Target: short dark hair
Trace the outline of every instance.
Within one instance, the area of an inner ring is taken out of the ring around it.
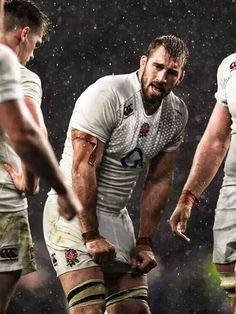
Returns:
[[[49,19],[39,8],[36,4],[30,1],[26,0],[10,0],[5,2],[4,8],[5,12],[4,29],[5,33],[11,31],[15,28],[29,26],[33,32],[37,32],[40,28],[43,30],[43,36],[47,39],[50,31],[52,27]]]
[[[189,57],[189,51],[184,41],[181,39],[173,35],[167,35],[159,37],[158,37],[153,40],[150,44],[146,53],[147,57],[150,57],[152,54],[158,47],[163,46],[168,54],[175,60],[179,58],[180,58],[184,61],[184,65],[186,64]]]

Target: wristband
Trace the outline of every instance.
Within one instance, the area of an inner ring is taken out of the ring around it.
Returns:
[[[199,203],[198,199],[190,190],[186,189],[184,189],[181,194],[179,199],[178,203],[187,205],[191,205],[191,208],[194,204],[195,203]]]
[[[85,242],[85,243],[90,242],[101,237],[99,233],[98,229],[94,229],[96,230],[92,230],[82,233],[82,236]]]
[[[142,245],[146,246],[150,246],[148,247],[152,248],[152,242],[151,238],[147,237],[139,237],[136,242],[136,246]]]

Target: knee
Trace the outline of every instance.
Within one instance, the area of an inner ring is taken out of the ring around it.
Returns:
[[[91,305],[80,307],[74,307],[70,308],[70,314],[104,314],[105,310],[105,301],[104,304],[97,304]]]
[[[151,314],[151,312],[147,302],[137,301],[125,300],[127,301],[121,301],[108,306],[108,312],[111,313],[117,313],[128,314],[132,313],[139,314]]]

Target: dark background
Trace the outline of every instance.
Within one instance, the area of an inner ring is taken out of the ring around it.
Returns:
[[[112,73],[116,74],[132,72],[138,68],[140,57],[154,37],[166,34],[173,34],[185,39],[191,55],[186,71],[186,76],[181,86],[176,89],[176,94],[184,99],[189,109],[190,118],[188,123],[185,141],[181,148],[175,171],[175,181],[168,205],[155,239],[155,250],[160,266],[149,274],[150,285],[150,303],[153,314],[229,313],[227,298],[219,286],[219,280],[211,263],[212,243],[212,228],[216,201],[222,178],[221,169],[211,185],[201,198],[200,204],[194,208],[188,231],[191,240],[191,244],[186,244],[173,237],[166,222],[174,208],[179,194],[189,171],[196,146],[201,137],[215,103],[214,94],[216,90],[216,73],[218,65],[225,56],[235,52],[236,40],[236,4],[235,0],[191,1],[184,0],[152,1],[104,0],[100,1],[84,0],[56,1],[50,0],[44,1],[35,1],[50,18],[54,25],[54,29],[47,43],[35,53],[35,60],[28,66],[41,77],[44,94],[42,107],[51,142],[59,160],[70,116],[76,99],[86,87],[100,77]],[[30,201],[29,213],[38,260],[38,272],[22,279],[9,308],[9,313],[59,314],[66,313],[65,299],[49,259],[43,239],[42,228],[42,213],[48,187],[43,182],[40,194]],[[138,196],[141,188],[137,188],[129,206],[130,212],[136,227],[138,222]]]

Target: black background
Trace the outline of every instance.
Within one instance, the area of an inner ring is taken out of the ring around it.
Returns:
[[[153,38],[165,34],[174,34],[185,40],[190,50],[190,58],[183,83],[176,89],[175,93],[184,99],[188,107],[190,116],[184,143],[181,148],[175,171],[175,181],[166,211],[155,237],[155,252],[159,259],[159,267],[149,274],[150,291],[149,300],[153,314],[229,313],[227,298],[219,286],[219,281],[211,264],[212,242],[212,228],[216,201],[222,178],[222,169],[202,197],[199,205],[194,208],[188,231],[191,240],[191,244],[186,244],[173,237],[166,222],[174,208],[179,194],[189,171],[195,149],[201,137],[215,103],[214,94],[216,90],[216,74],[217,68],[222,59],[235,51],[236,4],[235,0],[191,1],[184,0],[154,1],[147,0],[141,1],[116,0],[88,1],[73,0],[67,1],[39,1],[35,1],[50,18],[55,27],[48,42],[35,52],[35,60],[28,66],[41,77],[44,94],[42,107],[51,143],[59,160],[62,149],[69,120],[75,101],[82,91],[99,77],[112,73],[116,74],[132,72],[139,67],[139,59]],[[42,213],[48,187],[44,182],[40,194],[30,200],[30,218],[38,261],[38,272],[22,279],[9,308],[9,313],[59,314],[66,313],[65,299],[49,259],[43,239],[42,228]],[[137,188],[129,205],[130,213],[137,228],[138,222],[138,196],[141,188]]]

